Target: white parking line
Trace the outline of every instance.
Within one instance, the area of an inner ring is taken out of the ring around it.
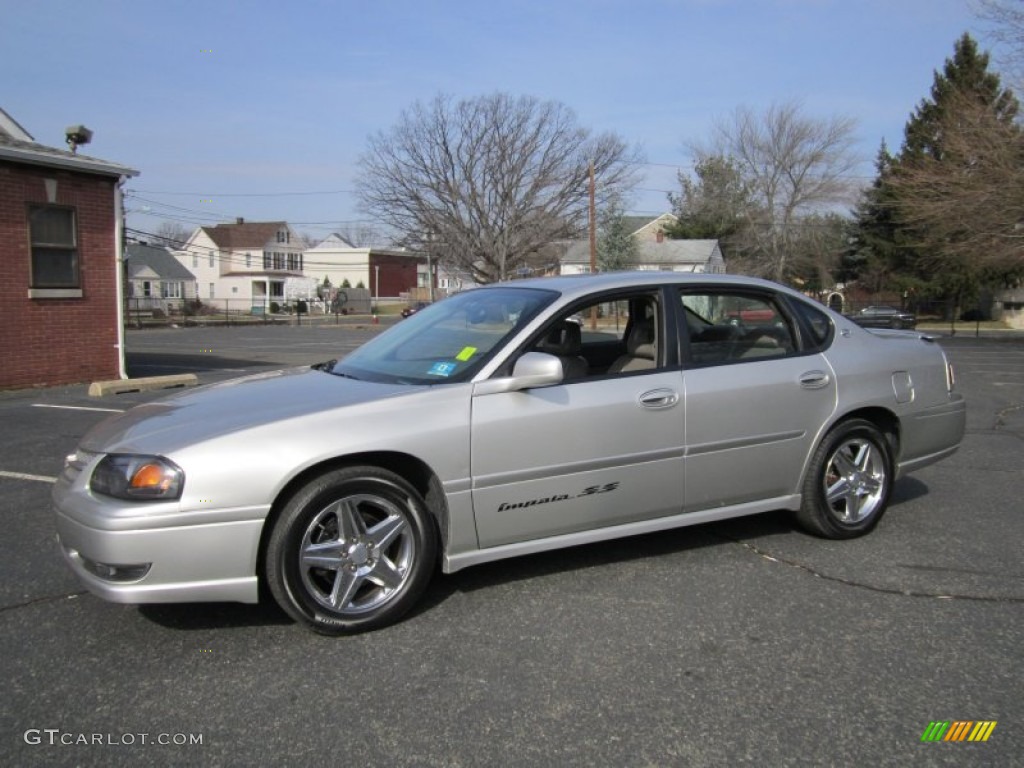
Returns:
[[[51,483],[55,483],[57,479],[56,477],[43,476],[17,472],[11,472],[0,470],[0,477],[23,480]]]
[[[102,412],[124,413],[124,409],[104,408],[97,407],[75,406],[48,404],[32,404],[32,407],[87,411]]]

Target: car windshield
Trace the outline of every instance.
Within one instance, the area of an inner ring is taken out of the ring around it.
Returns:
[[[332,368],[330,373],[355,379],[389,383],[434,384],[469,380],[505,340],[523,327],[542,309],[556,299],[559,294],[548,290],[502,286],[493,288],[481,288],[461,293],[425,307],[351,353]]]

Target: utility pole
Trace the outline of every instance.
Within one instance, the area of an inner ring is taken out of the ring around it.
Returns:
[[[589,165],[589,241],[590,273],[594,275],[597,271],[596,221],[595,182],[595,172],[593,160]],[[591,330],[596,330],[597,326],[597,306],[593,305],[590,311],[590,324]]]
[[[590,273],[596,273],[597,268],[596,227],[595,177],[595,171],[593,161],[589,163],[589,241]]]

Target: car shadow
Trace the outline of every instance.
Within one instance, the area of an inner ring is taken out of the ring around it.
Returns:
[[[722,545],[733,541],[774,535],[799,533],[790,513],[782,510],[730,520],[656,532],[502,560],[473,567],[435,579],[424,597],[409,615],[415,615],[440,605],[456,593],[471,592],[513,582],[665,556]]]
[[[147,604],[138,606],[139,613],[148,620],[165,628],[182,631],[190,631],[278,625],[285,625],[295,623],[271,600],[262,598],[259,604],[224,603],[189,603]]]

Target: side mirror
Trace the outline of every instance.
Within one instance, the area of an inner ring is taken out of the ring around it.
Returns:
[[[564,374],[561,360],[555,356],[539,352],[528,352],[517,360],[511,376],[483,381],[474,385],[473,396],[511,392],[554,385],[562,382]]]

